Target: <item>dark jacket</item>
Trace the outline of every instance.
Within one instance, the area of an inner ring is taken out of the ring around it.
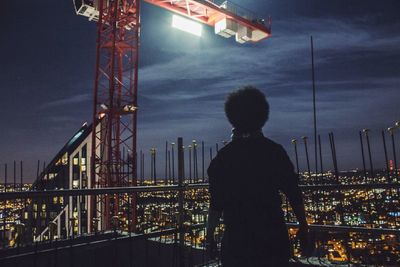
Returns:
[[[247,138],[240,138],[231,142],[221,149],[218,154],[212,161],[208,170],[211,197],[210,208],[223,213],[223,218],[226,229],[224,235],[222,253],[224,266],[238,266],[242,264],[258,266],[275,266],[268,263],[285,264],[289,257],[289,242],[281,204],[281,197],[280,192],[284,193],[290,200],[292,204],[297,203],[302,204],[302,196],[298,184],[298,177],[288,156],[282,146],[263,136]]]

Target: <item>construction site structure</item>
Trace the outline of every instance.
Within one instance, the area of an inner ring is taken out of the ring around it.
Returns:
[[[140,34],[140,0],[73,0],[76,13],[84,16],[97,23],[97,38],[96,61],[93,106],[93,121],[99,121],[99,126],[93,125],[92,143],[90,161],[90,184],[92,188],[135,186],[137,182],[137,153],[136,149],[137,137],[138,82],[139,42]],[[271,36],[271,21],[266,25],[265,19],[260,19],[251,12],[239,6],[227,1],[219,3],[208,0],[176,0],[172,1],[158,0],[143,0],[148,3],[170,11],[183,17],[214,27],[216,34],[226,38],[233,36],[238,43],[257,42]],[[133,227],[128,231],[135,231],[136,205],[136,197],[129,198],[105,195],[95,197],[91,200],[90,221],[99,220],[99,230],[109,230],[112,226],[112,218],[118,218],[119,222]]]
[[[90,219],[92,196],[77,196],[63,197],[58,197],[33,199],[29,202],[25,202],[26,206],[22,218],[22,222],[27,226],[26,233],[26,240],[37,241],[49,240],[51,234],[55,238],[64,238],[86,234],[93,228],[93,223]],[[92,187],[89,177],[90,170],[89,159],[90,159],[92,126],[85,123],[73,135],[48,164],[43,166],[43,170],[39,174],[36,180],[32,185],[31,190],[38,191],[78,189],[87,189]],[[57,226],[52,230],[52,225]]]

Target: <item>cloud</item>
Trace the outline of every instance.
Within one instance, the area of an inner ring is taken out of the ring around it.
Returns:
[[[166,100],[181,98],[182,99],[201,97],[231,90],[241,84],[266,84],[275,87],[286,86],[295,83],[300,87],[304,82],[309,82],[310,54],[309,32],[313,33],[315,41],[317,68],[323,68],[330,64],[334,67],[350,59],[341,57],[340,53],[353,54],[351,61],[366,62],[368,58],[389,55],[388,50],[398,51],[397,45],[400,41],[400,37],[396,35],[389,36],[380,34],[380,29],[366,29],[353,24],[348,21],[340,21],[332,19],[323,19],[298,18],[275,22],[278,33],[264,43],[253,47],[234,46],[224,47],[214,47],[210,49],[192,50],[185,50],[182,54],[169,61],[144,67],[140,71],[140,82],[144,90],[143,94]],[[337,82],[338,78],[332,75],[330,82]],[[190,90],[190,83],[196,84],[197,88]],[[168,86],[167,92],[163,89]]]
[[[317,18],[295,17],[297,18],[274,22],[275,29],[273,37],[260,44],[240,46],[230,44],[229,39],[224,46],[218,44],[206,49],[181,49],[184,51],[167,61],[146,66],[140,70],[140,88],[141,96],[146,97],[146,107],[139,117],[140,131],[144,145],[161,135],[153,129],[162,129],[162,135],[172,139],[176,135],[185,135],[191,138],[205,138],[220,140],[229,136],[229,126],[225,120],[223,112],[223,102],[227,93],[241,85],[252,84],[264,89],[271,102],[271,119],[265,131],[274,139],[287,145],[287,141],[296,136],[311,135],[312,115],[310,33],[314,36],[317,88],[318,126],[322,135],[334,130],[338,135],[338,145],[342,152],[354,151],[354,135],[362,127],[381,128],[396,116],[395,106],[400,99],[397,91],[400,84],[399,60],[392,57],[400,53],[398,46],[400,38],[389,29],[393,26],[367,26],[349,19]],[[342,156],[349,166],[357,164],[352,154]]]
[[[383,35],[377,30],[367,30],[349,21],[340,21],[332,19],[299,18],[275,22],[278,34],[261,44],[246,46],[233,45],[226,47],[215,46],[210,49],[187,50],[169,61],[147,66],[140,70],[140,94],[148,98],[146,112],[142,118],[146,125],[153,125],[166,121],[177,124],[186,122],[186,118],[198,119],[219,116],[223,121],[222,105],[227,93],[241,85],[252,84],[263,88],[272,102],[278,117],[285,117],[298,128],[305,130],[308,126],[301,117],[307,117],[311,111],[311,72],[309,32],[314,32],[316,47],[316,65],[318,100],[322,114],[329,118],[325,124],[330,125],[335,118],[339,119],[347,114],[358,114],[365,112],[366,104],[371,102],[371,97],[378,87],[390,94],[396,94],[393,90],[400,82],[398,76],[388,77],[384,69],[366,77],[363,67],[373,58],[387,54],[391,55],[397,51],[387,53],[387,49],[398,49],[393,45],[399,41],[397,36]],[[344,52],[353,55],[351,59],[347,56],[341,56]],[[344,124],[349,127],[343,119],[337,126]],[[374,98],[384,104],[385,100],[380,98]]]

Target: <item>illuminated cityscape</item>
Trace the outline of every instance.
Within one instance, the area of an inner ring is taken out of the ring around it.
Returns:
[[[306,172],[300,174],[308,221],[315,236],[317,247],[312,258],[307,259],[315,264],[345,264],[349,263],[366,265],[381,264],[396,266],[400,259],[400,244],[398,236],[398,230],[400,222],[399,203],[399,186],[390,182],[396,175],[394,168],[389,171],[389,180],[387,174],[387,170],[375,170],[376,178],[365,177],[363,171],[355,170],[339,173],[339,183],[332,171],[310,175]],[[200,176],[195,183],[189,183],[189,178],[184,179],[183,192],[173,183],[172,169],[167,167],[166,177],[157,177],[156,186],[153,179],[143,179],[137,192],[137,226],[135,235],[156,233],[176,228],[181,219],[185,230],[184,243],[195,251],[200,251],[204,254],[205,231],[204,227],[207,221],[209,199],[207,178]],[[96,230],[97,221],[93,221],[91,225],[86,223],[84,208],[73,207],[83,199],[91,196],[82,196],[58,197],[53,193],[50,197],[43,198],[15,199],[6,200],[1,202],[2,229],[1,234],[3,248],[27,246],[33,242],[43,243],[88,235],[88,227],[95,227],[94,235],[104,234],[108,231]],[[291,208],[286,206],[286,201],[283,196],[282,204],[293,248],[293,256],[300,257],[299,245],[296,236],[296,220]],[[121,235],[128,235],[132,219],[118,217],[114,229]],[[6,189],[3,184],[1,188],[2,192],[29,192],[32,188],[33,184],[24,184],[21,189],[20,185],[8,184]],[[175,244],[177,236],[172,232],[162,236],[148,239],[165,244]],[[201,155],[198,160],[190,162],[190,171],[192,176],[205,155]],[[187,164],[195,157],[194,150],[187,150]],[[82,160],[70,163],[80,165],[80,170],[84,172],[86,161]],[[133,194],[123,193],[121,195],[128,203]],[[217,233],[221,238],[224,228],[222,223]],[[19,228],[23,224],[25,233],[22,238]],[[182,192],[183,206],[179,205],[180,192]],[[46,190],[52,191],[56,189],[46,186]],[[55,174],[52,178],[44,178],[50,180],[57,179]],[[56,229],[50,227],[52,221]],[[187,178],[190,175],[186,168]],[[156,149],[150,149],[153,154]],[[167,159],[166,166],[170,165]]]
[[[183,0],[125,0],[19,1],[5,0],[0,16],[3,28],[0,49],[3,66],[0,76],[0,107],[0,267],[202,267],[252,267],[261,261],[269,267],[350,267],[400,266],[400,115],[398,105],[400,98],[399,0],[390,0],[380,3],[368,0],[362,2],[293,0],[267,1]],[[242,98],[232,106],[232,92],[255,90],[264,102],[260,112],[258,100],[246,101]],[[221,156],[238,139],[244,151],[231,155],[235,160],[223,162]],[[248,141],[262,137],[273,145],[265,147],[255,141],[252,147]],[[282,260],[280,253],[291,260],[288,266],[274,266]],[[227,265],[229,246],[233,244],[230,257],[241,260]],[[213,172],[213,164],[224,165],[223,172]],[[215,178],[219,181],[219,195],[215,189]],[[290,239],[281,246],[281,236]],[[220,205],[215,205],[216,193],[220,198]]]

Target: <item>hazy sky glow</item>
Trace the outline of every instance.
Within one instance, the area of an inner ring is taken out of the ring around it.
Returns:
[[[214,34],[212,28],[203,27],[202,38],[171,28],[172,14],[144,3],[142,9],[141,59],[139,75],[139,148],[159,147],[162,152],[165,140],[173,141],[180,135],[187,141],[194,139],[203,140],[208,144],[229,139],[230,127],[223,114],[223,103],[227,93],[238,87],[249,84],[257,86],[265,92],[271,104],[270,120],[264,130],[266,135],[285,146],[292,156],[291,138],[312,134],[312,113],[310,35],[314,35],[315,47],[319,131],[323,138],[325,166],[331,167],[328,146],[328,132],[335,132],[340,169],[357,167],[361,165],[358,131],[363,128],[371,128],[372,149],[376,167],[383,167],[383,150],[380,132],[400,119],[400,30],[400,1],[339,0],[331,1],[309,0],[294,0],[266,1],[244,0],[239,3],[250,10],[256,10],[262,17],[273,16],[273,37],[258,44],[239,45],[232,39],[224,39]],[[70,0],[6,1],[0,10],[0,22],[2,26],[0,88],[1,123],[0,140],[0,180],[3,180],[3,164],[15,160],[25,160],[28,175],[33,173],[37,159],[49,161],[80,126],[91,117],[91,102],[94,72],[95,38],[95,24],[75,15]],[[303,170],[305,166],[303,156],[300,160]]]

